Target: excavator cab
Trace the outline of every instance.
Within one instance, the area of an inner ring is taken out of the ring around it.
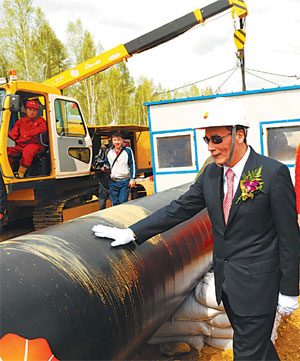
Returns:
[[[66,179],[76,176],[89,176],[92,157],[92,143],[79,104],[76,99],[63,96],[60,91],[52,87],[32,82],[13,81],[5,84],[0,88],[0,93],[2,109],[1,114],[1,130],[0,159],[2,171],[5,178],[11,183],[25,182],[47,177],[57,179]],[[46,121],[47,129],[39,134],[39,142],[43,148],[35,155],[31,164],[27,169],[22,179],[18,179],[16,175],[19,164],[19,157],[12,152],[16,144],[14,140],[10,138],[9,134],[18,120],[26,115],[25,109],[26,103],[33,99],[38,105],[38,115]]]
[[[14,127],[18,119],[26,116],[25,109],[26,104],[28,100],[33,100],[37,103],[39,107],[37,115],[43,117],[47,124],[46,103],[45,96],[36,93],[32,93],[25,91],[19,91],[12,97],[10,97],[10,103],[12,103],[9,124],[9,132]],[[51,168],[50,165],[49,144],[48,131],[40,133],[39,137],[42,145],[43,149],[36,154],[35,155],[31,164],[28,168],[24,176],[25,178],[30,177],[39,177],[46,176],[50,175]],[[21,156],[21,152],[15,157],[11,157],[11,162],[10,164],[14,175],[16,178],[20,160]],[[7,145],[7,149],[15,146],[15,141],[8,136]]]
[[[38,229],[97,210],[96,203],[91,204],[90,200],[97,191],[99,182],[90,171],[92,159],[92,142],[84,119],[78,101],[72,98],[63,96],[59,90],[49,86],[32,82],[13,80],[0,85],[0,165],[7,192],[7,208],[8,222],[5,229],[6,233],[12,232],[13,224],[23,221],[31,227]],[[19,177],[20,165],[20,157],[11,150],[17,143],[8,136],[18,120],[26,115],[25,108],[29,100],[34,100],[38,105],[38,115],[46,121],[46,130],[39,133],[38,138],[42,148],[34,157],[23,177]],[[16,159],[11,160],[13,154]]]

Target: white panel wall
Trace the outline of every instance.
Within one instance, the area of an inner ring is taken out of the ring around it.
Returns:
[[[196,174],[194,173],[185,173],[183,174],[166,174],[156,175],[154,179],[156,186],[158,192],[162,191],[184,184],[194,181]]]
[[[242,103],[246,110],[250,124],[250,128],[248,134],[248,144],[252,146],[254,150],[260,153],[262,148],[261,140],[260,127],[260,122],[279,121],[283,121],[295,119],[300,119],[300,87],[293,87],[264,92],[262,91],[226,94],[237,99]],[[173,101],[149,104],[150,110],[150,126],[151,132],[161,132],[187,129],[200,127],[204,112],[205,104],[211,100],[211,97],[204,97],[200,98],[192,98],[181,101],[175,100]],[[186,174],[160,174],[155,177],[156,181],[156,190],[161,191],[180,184],[186,183],[194,179],[196,174],[184,173]],[[197,130],[196,133],[198,168],[199,170],[210,154],[207,150],[207,146],[204,142],[202,138],[204,134],[204,130]],[[292,177],[294,177],[294,168],[290,168]]]

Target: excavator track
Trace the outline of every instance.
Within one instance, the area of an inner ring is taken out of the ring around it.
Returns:
[[[37,230],[50,226],[60,223],[62,223],[63,219],[62,211],[68,199],[64,199],[66,200],[55,201],[53,204],[49,205],[43,205],[35,207],[34,211],[33,212],[33,221],[34,229]]]
[[[72,206],[81,205],[86,204],[86,198],[92,198],[92,194],[97,194],[98,190],[98,186],[91,187],[88,192],[85,190],[79,191],[75,193],[66,193],[51,203],[41,204],[35,207],[32,214],[32,217],[16,221],[12,224],[8,224],[0,228],[0,242],[19,236],[47,227],[64,222],[63,221],[63,210],[67,207],[72,208]]]
[[[87,196],[87,191],[82,191],[75,193],[70,194],[66,194],[54,201],[50,204],[43,204],[36,206],[33,212],[33,221],[34,229],[37,230],[63,222],[63,209],[66,207],[67,203],[73,202],[81,199]],[[89,192],[92,196],[93,192],[93,189],[89,190]],[[95,187],[94,191],[95,193],[99,187]]]

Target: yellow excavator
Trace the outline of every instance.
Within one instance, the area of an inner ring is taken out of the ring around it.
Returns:
[[[243,0],[219,0],[201,9],[196,10],[166,24],[127,43],[120,45],[41,83],[18,80],[15,72],[11,72],[9,78],[0,79],[0,165],[8,196],[6,221],[11,224],[18,219],[29,218],[33,220],[34,229],[38,229],[98,210],[98,202],[91,201],[98,192],[98,180],[91,166],[94,156],[115,130],[124,132],[126,140],[134,151],[140,176],[150,176],[152,171],[150,141],[148,128],[129,124],[125,126],[89,126],[83,117],[79,101],[62,95],[62,90],[71,85],[127,59],[136,54],[155,47],[176,37],[208,19],[229,9],[242,20],[247,14],[247,7]],[[40,135],[44,150],[35,156],[31,165],[26,172],[24,178],[18,178],[16,170],[9,162],[7,148],[15,145],[8,135],[17,120],[25,115],[25,106],[28,100],[35,100],[39,107],[39,113],[47,122],[47,131]],[[245,39],[244,29],[238,29],[234,35],[237,46],[242,49]],[[141,185],[138,193],[145,196],[148,192]]]

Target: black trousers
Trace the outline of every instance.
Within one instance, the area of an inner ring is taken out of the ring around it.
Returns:
[[[222,299],[224,307],[234,331],[233,341],[234,361],[238,361],[243,360],[243,361],[254,360],[261,361],[280,360],[271,339],[271,337],[276,311],[270,314],[254,316],[248,316],[244,317],[236,315],[231,309],[228,298],[225,292],[223,290]]]
[[[104,172],[99,172],[99,176],[98,174],[99,180],[99,189],[98,193],[99,203],[99,210],[101,210],[106,208],[106,203],[109,198],[109,182],[110,178],[108,174]]]

